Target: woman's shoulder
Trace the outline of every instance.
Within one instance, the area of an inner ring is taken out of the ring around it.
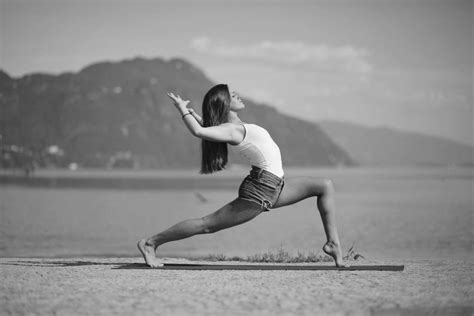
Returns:
[[[247,128],[246,125],[248,124],[241,122],[237,122],[239,123],[233,122],[227,122],[220,125],[221,126],[226,127],[230,129],[233,136],[233,141],[228,143],[234,146],[240,144],[245,138]]]

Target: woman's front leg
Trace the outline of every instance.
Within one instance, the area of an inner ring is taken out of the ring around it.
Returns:
[[[323,247],[323,251],[329,255],[335,260],[336,266],[344,266],[342,258],[342,253],[337,229],[336,220],[335,195],[334,185],[331,180],[323,178],[307,177],[292,177],[285,179],[285,183],[278,200],[273,207],[274,208],[290,205],[311,197],[317,197],[317,205],[322,221],[326,235],[327,241]]]
[[[254,218],[262,212],[259,204],[238,198],[225,205],[215,212],[201,218],[187,220],[180,222],[169,228],[147,239],[140,240],[137,245],[147,264],[154,268],[162,264],[157,260],[155,253],[156,249],[161,245],[168,242],[188,238],[198,234],[213,233],[223,229],[232,227],[246,222]]]

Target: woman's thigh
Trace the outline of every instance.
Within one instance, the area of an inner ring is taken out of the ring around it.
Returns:
[[[218,210],[202,218],[206,227],[212,232],[238,225],[246,222],[256,217],[262,212],[260,207],[257,203],[237,198],[236,199],[225,205]]]
[[[331,181],[325,178],[307,177],[290,177],[285,179],[285,181],[283,189],[278,199],[278,200],[272,208],[276,208],[285,206],[293,204],[310,197],[318,196],[324,194],[332,185]]]

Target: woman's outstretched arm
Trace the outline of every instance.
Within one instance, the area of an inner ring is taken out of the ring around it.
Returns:
[[[203,125],[203,121],[201,117],[192,109],[190,109],[188,110],[192,113],[191,114],[202,127]]]
[[[186,126],[193,135],[202,139],[218,142],[238,142],[237,140],[242,139],[241,131],[239,134],[239,130],[235,128],[234,124],[226,123],[219,126],[206,127],[202,127],[198,121],[192,116],[192,114],[187,107],[190,101],[188,100],[183,100],[179,95],[175,95],[172,93],[168,93],[168,95],[173,102],[173,103],[180,113]]]

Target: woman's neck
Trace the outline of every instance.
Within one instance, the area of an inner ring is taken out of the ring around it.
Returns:
[[[239,123],[243,121],[238,117],[237,112],[233,111],[229,111],[228,120],[228,122],[233,123]]]

